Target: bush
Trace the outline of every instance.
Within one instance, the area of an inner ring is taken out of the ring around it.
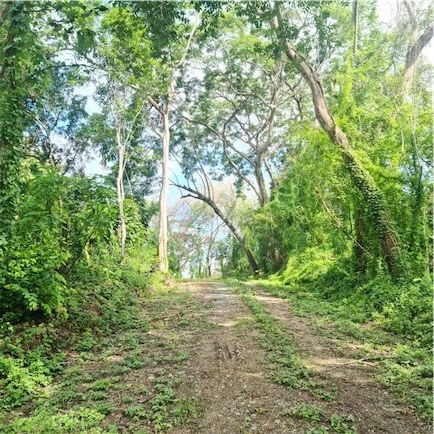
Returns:
[[[373,316],[377,322],[393,332],[406,337],[417,340],[424,345],[428,347],[432,344],[432,295],[431,286],[428,281],[416,280],[410,284],[400,287],[395,296],[389,301],[385,302],[383,307],[379,312],[375,312]]]
[[[21,359],[17,359],[9,356],[4,356],[0,355],[0,409],[5,409],[17,406],[22,404],[30,398],[38,395],[42,393],[43,387],[47,385],[51,379],[49,370],[45,365],[42,360],[36,360],[29,363]]]
[[[281,278],[285,284],[291,284],[302,283],[304,282],[313,281],[327,272],[334,262],[333,254],[329,251],[316,248],[307,248],[301,253],[289,257],[286,267],[282,274]]]
[[[30,316],[29,312],[39,311],[46,315],[51,315],[58,309],[62,308],[68,288],[65,278],[80,261],[89,245],[107,242],[116,223],[116,209],[112,203],[113,191],[99,185],[93,180],[78,176],[74,177],[61,176],[52,169],[45,168],[28,182],[18,210],[18,215],[13,228],[13,235],[0,253],[0,283],[2,287],[0,293],[0,313],[12,313],[16,321]]]

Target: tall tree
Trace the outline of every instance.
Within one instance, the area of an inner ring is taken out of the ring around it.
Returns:
[[[316,118],[333,143],[338,146],[343,158],[344,163],[356,187],[361,193],[369,208],[371,220],[378,233],[385,261],[390,273],[394,278],[398,278],[402,273],[401,254],[398,237],[385,199],[382,192],[371,175],[366,169],[358,157],[344,132],[336,123],[329,108],[325,95],[321,78],[309,63],[298,51],[288,38],[286,34],[290,34],[291,27],[285,17],[281,6],[277,1],[274,6],[274,16],[271,20],[271,26],[274,30],[277,38],[289,61],[293,63],[310,88]]]
[[[133,166],[132,159],[138,154],[146,160],[146,146],[143,139],[143,134],[146,121],[145,113],[146,109],[146,95],[152,85],[154,73],[158,63],[152,61],[151,51],[151,45],[146,36],[147,28],[145,24],[134,19],[133,9],[126,7],[115,6],[107,11],[102,18],[98,32],[98,39],[94,53],[93,65],[99,70],[99,74],[94,82],[98,95],[98,101],[101,108],[101,113],[95,114],[91,119],[90,124],[85,127],[82,134],[87,135],[101,154],[105,163],[115,162],[115,170],[117,199],[119,215],[119,239],[121,262],[125,257],[126,251],[127,227],[124,207],[125,195],[125,183],[127,176],[127,165]],[[124,51],[125,45],[130,48],[129,54]],[[134,60],[130,62],[131,54],[134,54]]]
[[[166,275],[169,270],[168,245],[168,202],[169,180],[169,165],[171,134],[171,115],[174,109],[176,93],[176,81],[186,61],[195,34],[199,24],[199,18],[196,18],[196,22],[191,28],[185,40],[178,41],[179,44],[177,56],[168,61],[167,66],[167,87],[163,94],[156,97],[151,94],[147,97],[150,105],[158,114],[158,125],[154,125],[152,129],[161,141],[162,147],[162,162],[161,166],[162,178],[159,202],[160,206],[159,219],[159,230],[158,253],[160,264],[160,270]]]

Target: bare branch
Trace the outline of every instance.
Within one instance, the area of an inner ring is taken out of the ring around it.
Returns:
[[[156,101],[150,96],[149,95],[147,99],[148,101],[154,109],[156,109],[163,117],[164,113],[164,112]]]

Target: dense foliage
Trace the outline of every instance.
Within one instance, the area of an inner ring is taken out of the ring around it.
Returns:
[[[375,1],[355,2],[356,8],[342,1],[238,2],[234,7],[226,2],[13,1],[0,4],[0,410],[11,408],[40,393],[60,364],[60,351],[75,345],[91,345],[96,336],[127,323],[141,295],[160,280],[158,268],[177,277],[247,276],[266,277],[293,291],[312,294],[348,311],[357,322],[373,321],[425,351],[432,345],[432,141],[432,68],[422,53],[432,36],[432,4],[405,2],[390,30],[378,21]],[[184,206],[167,197],[170,170],[173,192],[181,191]],[[92,175],[89,160],[99,161],[105,168]],[[159,206],[153,195],[160,192]],[[159,228],[153,217],[160,214]]]

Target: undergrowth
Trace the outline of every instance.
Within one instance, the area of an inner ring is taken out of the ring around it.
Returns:
[[[361,288],[366,287],[361,285],[348,298],[336,296],[347,281],[342,279],[336,281],[335,296],[328,299],[323,296],[332,292],[331,287],[325,287],[321,292],[313,288],[318,282],[308,282],[289,285],[285,285],[277,279],[264,280],[250,281],[248,285],[257,285],[265,289],[272,294],[279,297],[288,299],[295,314],[309,317],[321,333],[353,339],[358,342],[363,342],[359,354],[360,358],[381,354],[377,361],[379,367],[377,375],[378,381],[393,391],[396,397],[409,403],[426,419],[431,419],[433,402],[432,393],[432,377],[433,371],[431,350],[426,339],[417,338],[427,326],[415,323],[415,327],[419,332],[406,333],[400,336],[390,332],[390,328],[385,326],[380,313],[374,315],[368,306],[373,306],[375,302],[354,301],[360,294]],[[351,290],[347,288],[345,293],[349,294]],[[403,323],[408,320],[404,316]],[[427,303],[423,298],[421,303]],[[398,317],[394,319],[399,322]]]
[[[136,327],[139,322],[140,299],[147,295],[152,284],[158,285],[158,276],[152,280],[146,273],[126,261],[126,265],[120,266],[107,258],[101,257],[98,263],[78,265],[69,278],[69,290],[65,300],[65,308],[49,317],[34,317],[20,323],[4,322],[0,323],[0,420],[3,413],[48,395],[53,376],[63,370],[67,358],[72,351],[85,353],[99,348],[100,337],[108,335],[113,331],[126,330],[132,327]],[[77,416],[72,414],[67,419],[87,427],[89,421],[95,414]],[[63,426],[66,419],[63,415],[46,422],[48,433],[51,426]],[[64,432],[69,432],[66,424]]]
[[[378,273],[372,276],[366,274],[354,272],[354,265],[351,258],[344,259],[339,261],[333,260],[323,252],[316,251],[309,256],[295,255],[289,259],[287,266],[283,272],[271,277],[270,281],[285,288],[292,293],[301,292],[317,299],[328,301],[338,312],[352,321],[361,323],[371,320],[386,330],[413,342],[417,346],[431,348],[433,340],[432,321],[432,283],[428,277],[407,278],[397,282],[393,282],[388,274]]]

